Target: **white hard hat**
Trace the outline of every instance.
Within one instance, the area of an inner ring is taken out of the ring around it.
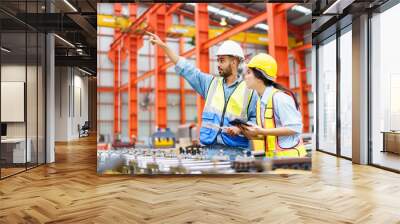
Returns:
[[[228,41],[223,42],[220,47],[219,47],[217,52],[217,56],[226,55],[234,56],[244,59],[244,54],[242,49],[240,45],[237,43],[231,40],[226,40]]]

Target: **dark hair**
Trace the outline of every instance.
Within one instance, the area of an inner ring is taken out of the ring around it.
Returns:
[[[269,86],[273,86],[273,87],[282,91],[288,94],[293,97],[295,104],[297,109],[299,109],[299,104],[296,97],[293,92],[289,89],[271,80],[266,78],[263,73],[263,72],[255,68],[251,68],[256,78],[261,80],[262,82],[263,80],[264,85],[268,87]]]

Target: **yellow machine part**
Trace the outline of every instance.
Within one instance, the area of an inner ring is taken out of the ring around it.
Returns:
[[[268,34],[264,34],[251,32],[241,32],[229,38],[231,40],[239,42],[243,42],[248,43],[260,45],[268,45]],[[184,36],[185,37],[191,37],[195,36],[195,34],[196,30],[194,26],[176,25],[172,25],[168,30],[169,35],[170,34],[179,34]],[[227,30],[229,29],[227,28],[213,28],[209,29],[209,38],[213,38],[221,34]],[[294,38],[290,37],[289,38],[289,47],[292,48],[298,46]]]
[[[106,27],[126,29],[132,22],[126,17],[121,16],[105,15],[97,15],[97,22],[98,26],[102,27]],[[241,32],[229,38],[231,40],[248,43],[268,46],[268,35],[259,33],[251,32]],[[194,26],[178,25],[171,25],[168,30],[168,36],[182,36],[191,38],[195,36],[196,31]],[[229,29],[227,28],[210,28],[209,31],[209,38],[215,37]],[[296,43],[295,39],[289,36],[289,48],[293,48],[299,46],[303,44],[302,42]]]
[[[173,147],[174,145],[174,141],[171,139],[157,139],[155,142],[154,148],[155,147]]]
[[[120,16],[106,15],[99,15],[101,14],[97,15],[97,25],[103,27],[119,28],[124,29],[128,27],[132,23],[128,18]]]

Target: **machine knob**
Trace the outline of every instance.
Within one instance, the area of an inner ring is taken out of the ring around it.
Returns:
[[[246,151],[245,154],[247,157],[251,157],[252,154],[251,151]]]

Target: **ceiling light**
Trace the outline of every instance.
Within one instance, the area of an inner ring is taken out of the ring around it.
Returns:
[[[220,15],[230,18],[234,15],[233,14],[232,12],[227,12],[229,11],[223,10],[222,9],[217,12],[219,15]],[[207,7],[209,8],[212,6]]]
[[[210,5],[207,5],[208,12],[209,11],[213,13],[217,13],[221,10],[217,8]]]
[[[256,25],[255,26],[255,27],[260,29],[267,30],[269,29],[269,26],[267,24],[263,24],[261,23]]]
[[[56,34],[53,35],[68,45],[74,48],[75,48],[75,45],[74,45],[65,39],[60,36]]]
[[[308,15],[312,13],[312,11],[310,9],[300,5],[296,5],[291,8],[291,9],[302,13],[306,15]]]
[[[220,9],[210,5],[207,6],[208,11],[222,16],[227,18],[235,20],[241,22],[245,22],[249,19],[243,16],[239,15],[238,15],[228,11]],[[268,26],[269,25],[260,23],[255,26],[257,28],[265,30],[268,30]],[[194,7],[196,6],[196,3],[187,3],[185,4],[190,5]],[[220,25],[222,25],[221,22]],[[222,18],[221,21],[222,23]]]
[[[73,11],[78,12],[78,10],[69,2],[67,1],[69,0],[64,0],[64,1]]]
[[[225,17],[221,17],[220,25],[222,26],[226,26],[227,24]]]
[[[3,51],[7,53],[10,53],[12,51],[6,48],[2,47],[1,46],[1,51]]]
[[[238,21],[243,22],[247,21],[247,18],[239,15],[233,15],[231,18]]]

